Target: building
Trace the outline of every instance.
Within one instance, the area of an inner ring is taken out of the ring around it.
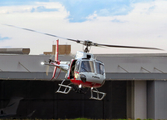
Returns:
[[[71,52],[71,45],[59,45],[59,55],[69,55]],[[52,45],[52,52],[45,52],[42,54],[47,55],[55,55],[56,45]]]
[[[23,98],[20,102],[15,117],[19,117],[46,118],[74,118],[83,117],[101,119],[133,118],[139,118],[143,119],[147,118],[158,119],[167,119],[167,81],[167,54],[121,54],[95,55],[96,58],[104,62],[106,71],[106,82],[103,87],[99,90],[107,93],[106,97],[101,101],[93,100],[89,99],[91,93],[87,92],[84,96],[83,94],[78,94],[73,91],[71,91],[68,95],[58,94],[55,93],[58,87],[58,83],[60,83],[66,73],[62,72],[57,80],[51,81],[50,79],[52,75],[53,68],[49,68],[49,75],[47,76],[45,72],[47,66],[41,66],[41,61],[47,61],[50,57],[50,55],[30,55],[22,54],[8,55],[0,55],[0,109],[5,107],[12,98],[19,97]],[[69,55],[59,55],[59,59],[63,61],[70,61],[73,57]],[[3,112],[1,109],[1,115]]]

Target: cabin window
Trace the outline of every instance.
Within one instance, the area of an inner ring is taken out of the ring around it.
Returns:
[[[80,62],[78,61],[77,60],[75,67],[75,71],[79,71]]]
[[[96,73],[98,74],[102,74],[103,76],[104,72],[104,65],[98,62],[95,62],[96,66]]]
[[[94,72],[94,66],[93,61],[82,61],[81,66],[80,72]]]
[[[70,79],[74,78],[74,71],[76,60],[75,60],[73,61],[72,61],[71,65],[72,63],[71,67],[70,74]]]

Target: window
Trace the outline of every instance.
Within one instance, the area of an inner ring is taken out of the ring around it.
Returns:
[[[77,60],[75,67],[75,71],[79,71],[80,62],[78,61]]]
[[[103,76],[104,72],[104,65],[98,62],[94,63],[96,64],[96,70],[97,74],[102,74]]]
[[[94,72],[94,66],[93,61],[82,61],[81,66],[80,72]]]

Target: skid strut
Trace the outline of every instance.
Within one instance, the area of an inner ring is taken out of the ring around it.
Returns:
[[[61,83],[60,85],[59,83],[59,87],[57,91],[55,92],[58,93],[67,94],[71,91],[72,87],[68,85],[64,85],[63,82],[66,80],[64,79]]]
[[[100,92],[95,88],[92,87],[91,90],[91,95],[90,99],[101,100],[105,97],[106,93],[102,92]]]

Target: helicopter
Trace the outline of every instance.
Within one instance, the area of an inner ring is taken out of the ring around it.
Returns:
[[[5,25],[25,30],[42,34],[58,38],[65,39],[69,41],[72,41],[81,44],[85,47],[83,51],[77,51],[75,58],[73,59],[69,62],[64,62],[59,60],[58,57],[59,44],[59,40],[56,41],[57,45],[56,44],[55,58],[54,60],[50,59],[47,61],[41,62],[42,65],[53,66],[54,66],[54,69],[53,74],[51,80],[56,79],[57,79],[59,75],[61,71],[59,73],[57,76],[57,77],[55,77],[57,69],[57,68],[66,72],[65,78],[62,81],[59,85],[59,87],[56,93],[68,94],[73,88],[75,92],[81,93],[86,93],[82,90],[85,88],[89,88],[91,93],[91,95],[90,99],[101,100],[106,96],[106,93],[104,92],[98,91],[98,89],[96,88],[102,87],[105,82],[106,76],[105,71],[105,67],[103,62],[96,59],[93,54],[89,53],[90,52],[90,48],[91,46],[100,47],[104,46],[107,47],[126,48],[144,49],[161,50],[163,50],[162,49],[150,47],[127,46],[116,45],[112,45],[95,43],[89,40],[82,40],[66,38],[51,34],[47,33],[40,32],[30,29],[26,28],[22,28],[11,25],[9,25],[5,24]],[[64,84],[68,79],[70,82],[68,85]]]
[[[56,43],[57,43],[56,47],[55,56],[55,60],[49,59],[49,61],[47,62],[41,62],[42,65],[54,66],[55,68],[53,72],[52,81],[54,78],[55,80],[58,76],[55,78],[55,76],[57,68],[58,68],[66,72],[66,75],[64,80],[59,85],[59,87],[56,93],[60,93],[67,94],[72,90],[72,87],[76,92],[80,93],[84,93],[83,88],[88,87],[86,88],[91,88],[91,99],[101,100],[105,97],[106,93],[98,91],[97,88],[102,86],[104,83],[106,78],[104,66],[104,63],[94,58],[93,54],[92,54],[85,52],[77,51],[77,53],[74,59],[73,58],[69,64],[69,62],[65,62],[58,60],[58,53],[59,47],[58,49],[59,40],[57,40]],[[70,80],[70,84],[66,85],[64,84],[65,80]],[[70,86],[71,84],[75,85],[74,87]],[[77,86],[79,87],[76,87]],[[65,89],[62,89],[63,88]]]

